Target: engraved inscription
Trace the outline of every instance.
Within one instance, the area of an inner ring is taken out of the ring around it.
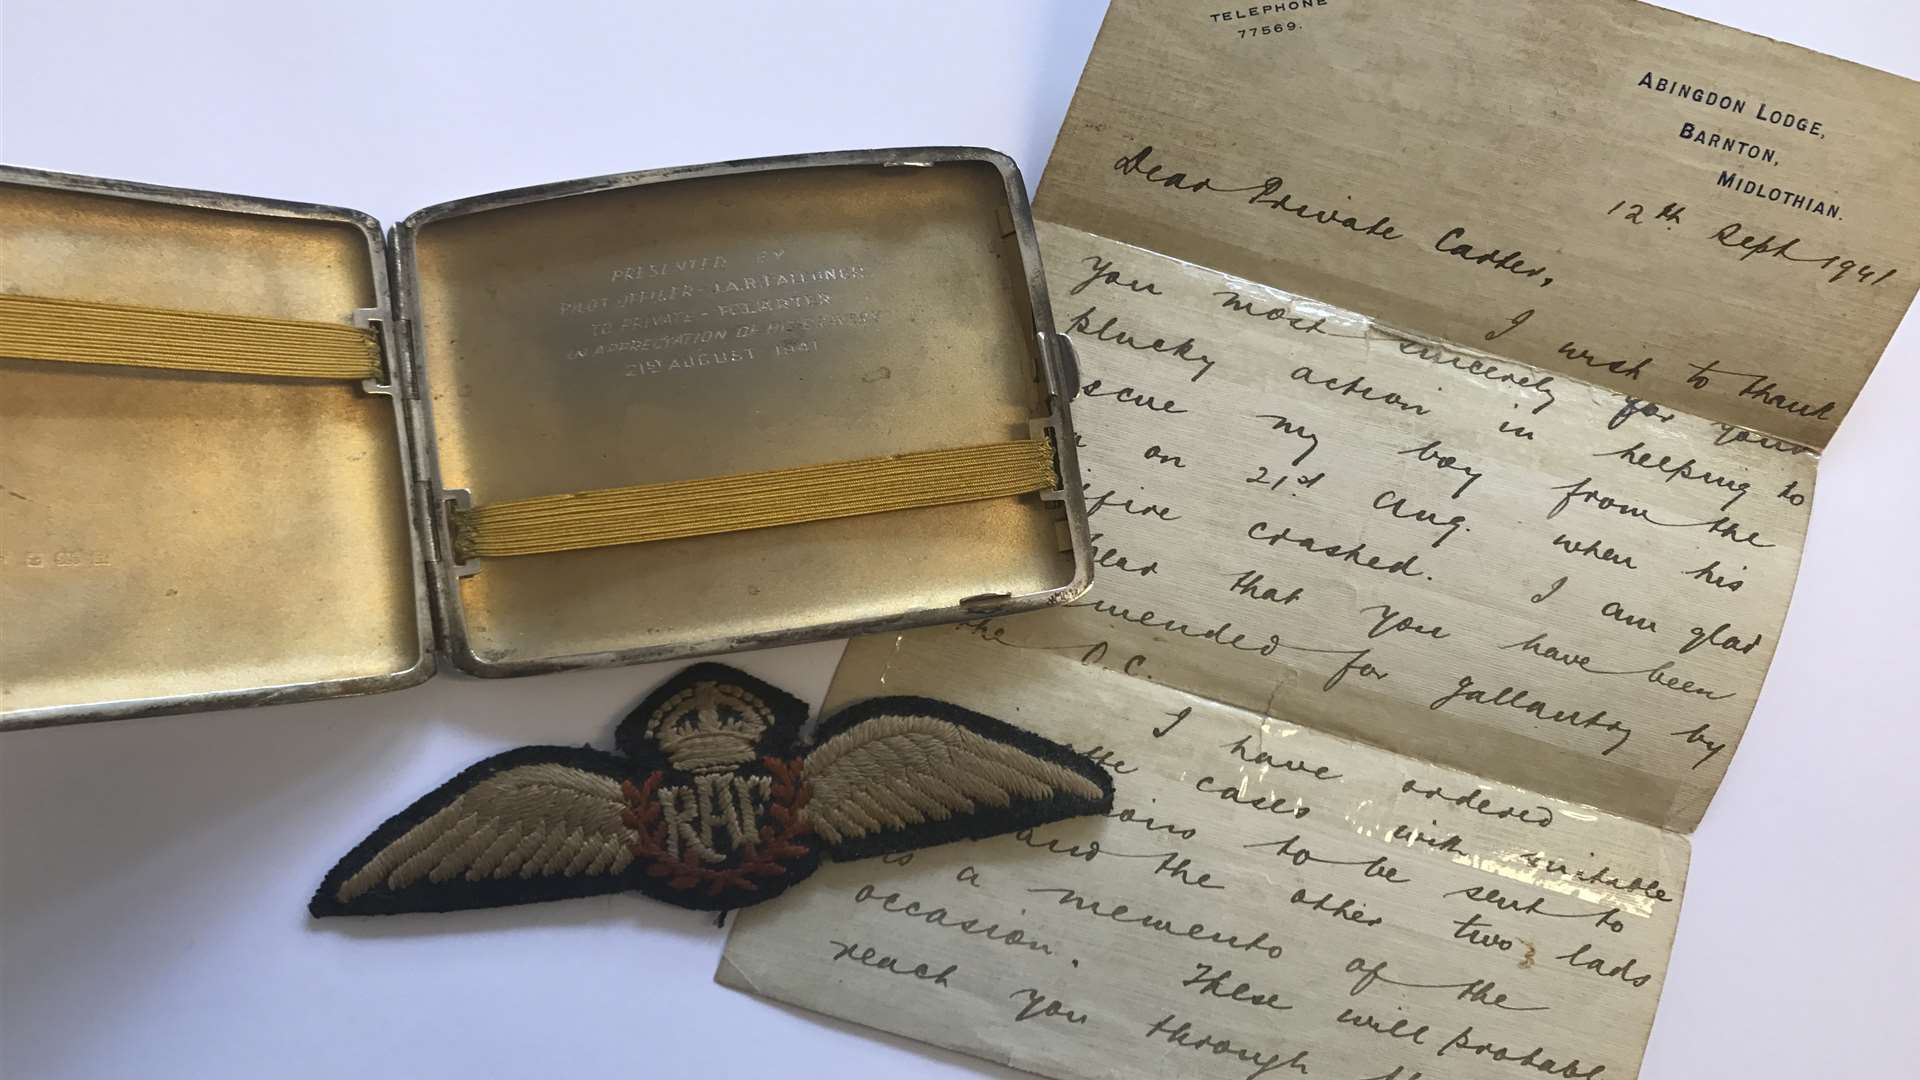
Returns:
[[[783,248],[687,255],[609,268],[593,286],[595,293],[561,300],[552,315],[567,327],[566,359],[629,377],[673,375],[743,364],[809,360],[832,350],[836,343],[883,322],[883,312],[871,305],[868,285],[880,272],[866,264],[801,265]]]

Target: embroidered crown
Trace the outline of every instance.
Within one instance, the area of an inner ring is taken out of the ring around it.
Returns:
[[[758,741],[775,720],[771,709],[756,696],[742,688],[709,681],[700,681],[663,702],[649,720],[646,732],[668,756],[676,769],[692,772],[727,770],[754,759]]]

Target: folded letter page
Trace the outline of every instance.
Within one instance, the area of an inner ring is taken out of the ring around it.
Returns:
[[[1114,810],[1009,837],[824,868],[813,886],[743,914],[721,965],[725,983],[1049,1076],[1408,1080],[1636,1077],[1654,1019],[1687,873],[1688,843],[1746,729],[1782,628],[1807,528],[1818,458],[1920,284],[1920,143],[1920,85],[1627,0],[1396,5],[1344,0],[1206,10],[1172,0],[1115,0],[1044,178],[1037,210],[1055,314],[1080,354],[1079,451],[1098,567],[1092,592],[1060,610],[855,641],[834,680],[828,705],[881,694],[927,694],[1002,717],[1099,757],[1116,776]]]

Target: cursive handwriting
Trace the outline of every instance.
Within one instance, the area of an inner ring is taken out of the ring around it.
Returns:
[[[1155,283],[1139,278],[1123,279],[1118,271],[1114,270],[1114,261],[1097,254],[1091,254],[1081,259],[1082,264],[1092,266],[1092,273],[1069,290],[1069,295],[1078,295],[1095,284],[1114,286],[1137,293],[1151,295],[1163,295]]]
[[[1757,401],[1771,408],[1805,419],[1835,422],[1834,411],[1840,407],[1837,401],[1829,400],[1817,406],[1790,397],[1780,392],[1777,382],[1768,373],[1740,372],[1722,368],[1716,358],[1705,364],[1690,364],[1695,373],[1685,380],[1694,389],[1708,390],[1713,384],[1711,376],[1718,374],[1746,382],[1736,390],[1736,396]]]
[[[1402,355],[1416,356],[1438,366],[1446,366],[1489,381],[1535,392],[1545,397],[1530,409],[1530,414],[1536,415],[1555,404],[1557,399],[1551,387],[1556,378],[1551,374],[1532,371],[1518,372],[1504,370],[1496,363],[1480,357],[1453,352],[1432,344],[1405,338],[1394,338]]]
[[[1719,431],[1714,440],[1714,446],[1747,443],[1790,456],[1794,456],[1815,453],[1809,447],[1762,435],[1724,423],[1717,423],[1713,426]]]
[[[1588,556],[1603,562],[1624,567],[1628,569],[1638,569],[1631,555],[1618,551],[1596,539],[1584,542],[1578,541],[1561,532],[1551,543],[1570,554]]]
[[[882,955],[874,947],[834,940],[829,943],[839,948],[832,958],[833,963],[847,958],[856,963],[869,968],[922,981],[929,981],[942,988],[950,986],[948,978],[958,970],[958,964],[951,964],[936,973],[927,962],[919,963],[910,968],[901,968],[901,961],[891,955]]]
[[[1180,407],[1171,399],[1162,401],[1152,395],[1142,394],[1133,387],[1125,386],[1110,390],[1105,390],[1103,380],[1095,379],[1084,384],[1081,389],[1081,396],[1087,398],[1110,398],[1121,404],[1129,405],[1165,415],[1177,415],[1189,413],[1188,409]]]
[[[1102,547],[1098,544],[1105,534],[1096,533],[1089,536],[1089,543],[1094,556],[1093,563],[1096,567],[1144,577],[1156,574],[1159,568],[1158,560],[1137,565],[1115,547]]]
[[[1167,453],[1160,444],[1155,444],[1148,447],[1143,453],[1142,458],[1147,461],[1168,465],[1177,469],[1183,469],[1188,468],[1184,459],[1181,455]]]
[[[1415,1045],[1426,1046],[1424,1039],[1431,1029],[1429,1025],[1423,1024],[1415,1025],[1414,1021],[1406,1017],[1395,1018],[1390,1025],[1370,1013],[1364,1013],[1348,1007],[1342,1009],[1336,1018],[1335,1023],[1348,1025],[1396,1040],[1403,1040]]]
[[[1280,960],[1286,951],[1282,945],[1271,940],[1271,932],[1263,930],[1253,937],[1211,929],[1196,921],[1181,925],[1176,920],[1149,913],[1135,913],[1129,905],[1122,903],[1115,904],[1085,895],[1069,887],[1034,887],[1026,890],[1030,894],[1053,897],[1057,904],[1093,918],[1131,926],[1167,936],[1220,946],[1229,950],[1261,955],[1273,960]]]
[[[1198,836],[1199,830],[1195,827],[1181,826],[1171,822],[1162,823],[1150,815],[1141,815],[1133,806],[1108,810],[1104,816],[1109,820],[1125,823],[1136,824],[1149,833],[1162,832],[1183,839],[1191,840]]]
[[[1250,639],[1246,632],[1235,631],[1235,624],[1230,620],[1205,630],[1198,629],[1184,619],[1163,616],[1151,608],[1137,612],[1105,600],[1082,600],[1064,606],[1071,608],[1088,608],[1101,615],[1144,628],[1166,630],[1189,639],[1204,641],[1240,652],[1269,657],[1283,650],[1346,658],[1344,664],[1322,686],[1323,690],[1333,690],[1350,674],[1384,680],[1389,674],[1366,661],[1372,649],[1351,650],[1297,645],[1285,642],[1276,635],[1269,635],[1264,642]]]
[[[1715,560],[1706,566],[1690,571],[1684,572],[1683,576],[1701,580],[1719,589],[1737,593],[1746,583],[1743,579],[1737,579],[1720,571],[1720,560]]]
[[[1279,795],[1249,797],[1245,792],[1249,782],[1244,776],[1237,784],[1219,784],[1213,775],[1204,775],[1195,782],[1194,789],[1200,793],[1212,795],[1224,802],[1262,812],[1298,819],[1311,815],[1311,808],[1299,804],[1297,800]]]
[[[1292,604],[1304,595],[1303,589],[1298,586],[1283,594],[1277,587],[1266,585],[1264,575],[1258,571],[1246,570],[1236,574],[1228,590],[1234,593],[1283,606]]]
[[[1509,685],[1492,692],[1477,688],[1471,675],[1462,675],[1455,689],[1430,703],[1429,708],[1436,711],[1457,700],[1474,703],[1515,709],[1551,723],[1565,725],[1578,729],[1594,729],[1616,734],[1620,737],[1600,753],[1604,756],[1613,754],[1631,738],[1632,727],[1608,717],[1606,708],[1590,713],[1577,709],[1555,709],[1527,689]]]
[[[1458,795],[1450,794],[1439,785],[1421,785],[1417,779],[1407,779],[1400,790],[1404,794],[1415,794],[1429,800],[1435,800],[1485,816],[1498,819],[1512,819],[1521,823],[1548,829],[1554,822],[1554,812],[1544,805],[1532,807],[1500,806],[1487,796],[1484,789],[1476,787],[1472,791]],[[1406,839],[1397,835],[1395,839]]]
[[[1559,346],[1558,353],[1569,360],[1581,362],[1590,369],[1604,369],[1613,374],[1635,380],[1654,362],[1651,356],[1630,364],[1624,360],[1601,360],[1585,348],[1571,340]]]
[[[1263,308],[1245,298],[1236,290],[1218,290],[1211,295],[1222,298],[1222,308],[1253,318],[1271,322],[1284,322],[1290,329],[1307,334],[1325,334],[1326,316],[1315,317],[1300,315],[1284,304],[1276,304]]]
[[[1653,667],[1637,669],[1610,669],[1594,667],[1591,656],[1562,649],[1547,641],[1548,632],[1543,631],[1526,640],[1499,646],[1502,651],[1518,649],[1523,652],[1560,665],[1596,675],[1609,676],[1647,676],[1647,681],[1675,691],[1700,696],[1713,701],[1724,700],[1733,696],[1733,692],[1717,693],[1690,680],[1668,674],[1675,662],[1667,661]]]
[[[1275,534],[1267,521],[1253,523],[1247,532],[1248,538],[1272,547],[1282,543],[1290,543],[1306,551],[1338,561],[1347,562],[1364,569],[1411,578],[1424,578],[1426,572],[1413,569],[1420,556],[1416,554],[1388,563],[1382,561],[1386,556],[1365,554],[1368,546],[1365,541],[1350,547],[1331,542],[1323,544],[1311,536],[1297,537],[1292,534],[1290,526],[1284,526]]]
[[[1711,630],[1698,626],[1692,627],[1690,640],[1677,650],[1682,655],[1703,647],[1715,647],[1726,651],[1749,655],[1764,641],[1765,634],[1758,634],[1744,639],[1738,635],[1730,633],[1731,623],[1723,622]]]
[[[1089,519],[1102,510],[1111,508],[1129,516],[1148,517],[1165,522],[1179,521],[1182,516],[1169,508],[1152,503],[1135,504],[1134,498],[1119,498],[1116,489],[1110,488],[1105,492],[1087,499],[1087,515]]]
[[[1280,1003],[1277,994],[1254,992],[1252,985],[1242,980],[1229,989],[1225,983],[1234,976],[1232,969],[1217,969],[1206,963],[1196,963],[1196,973],[1179,983],[1182,987],[1192,989],[1202,996],[1222,999],[1277,1011],[1291,1011],[1293,1005]]]
[[[1449,899],[1460,897],[1472,902],[1490,905],[1502,911],[1553,919],[1591,921],[1597,926],[1617,934],[1625,931],[1625,925],[1618,919],[1621,909],[1616,907],[1594,912],[1555,912],[1545,909],[1545,899],[1538,897],[1525,901],[1506,896],[1498,886],[1477,885],[1451,891],[1442,895]]]
[[[1300,466],[1319,446],[1320,441],[1318,436],[1303,425],[1294,422],[1284,415],[1272,414],[1256,414],[1255,419],[1272,421],[1272,430],[1295,436],[1307,442],[1308,446],[1292,459],[1290,464],[1295,467]]]
[[[1644,972],[1632,975],[1637,959],[1629,957],[1624,963],[1610,963],[1603,957],[1597,954],[1589,955],[1592,951],[1592,945],[1583,942],[1578,948],[1569,953],[1553,957],[1559,961],[1564,961],[1574,969],[1588,971],[1603,978],[1616,979],[1635,988],[1643,988],[1653,980],[1653,974]]]
[[[1337,920],[1368,928],[1378,927],[1384,923],[1384,917],[1371,915],[1354,897],[1337,897],[1330,890],[1317,896],[1311,895],[1305,888],[1294,890],[1289,900],[1291,904],[1305,907],[1315,912],[1329,915]]]
[[[1397,609],[1387,604],[1377,604],[1360,609],[1363,614],[1375,612],[1380,613],[1374,625],[1367,633],[1368,639],[1377,639],[1393,633],[1407,633],[1439,640],[1450,638],[1452,634],[1439,625],[1426,626],[1403,614]]]
[[[1227,886],[1212,881],[1211,873],[1194,870],[1192,860],[1175,851],[1143,853],[1128,853],[1106,848],[1096,839],[1078,842],[1056,837],[1044,840],[1037,838],[1030,828],[1016,831],[1012,837],[1026,847],[1087,863],[1091,863],[1102,857],[1130,860],[1160,860],[1150,872],[1155,876],[1166,876],[1183,886],[1203,890],[1223,891]]]
[[[1661,410],[1654,404],[1629,396],[1625,396],[1621,407],[1609,420],[1606,426],[1608,430],[1616,430],[1632,419],[1640,417],[1648,417],[1663,423],[1670,423],[1675,417],[1674,413]]]
[[[1475,1055],[1489,1057],[1494,1061],[1522,1065],[1545,1075],[1563,1080],[1593,1080],[1605,1072],[1607,1066],[1603,1064],[1585,1067],[1577,1056],[1565,1061],[1550,1055],[1541,1044],[1523,1053],[1488,1040],[1473,1043],[1474,1028],[1469,1025],[1437,1052],[1435,1056],[1444,1056],[1451,1050],[1464,1050]]]
[[[1704,722],[1692,728],[1669,733],[1669,737],[1680,737],[1685,739],[1685,745],[1705,747],[1705,754],[1698,759],[1692,769],[1698,769],[1727,748],[1728,742],[1712,738],[1707,734],[1712,728],[1711,723]]]
[[[1658,621],[1650,617],[1632,614],[1617,601],[1609,601],[1601,608],[1601,614],[1606,617],[1645,632],[1658,633]]]
[[[977,917],[958,918],[944,906],[926,908],[918,900],[905,900],[900,892],[880,893],[874,884],[864,884],[853,895],[854,904],[876,903],[885,911],[937,927],[956,930],[965,935],[981,937],[989,941],[1051,956],[1054,950],[1048,945],[1037,940],[1018,928],[1004,929],[996,922],[983,925]]]
[[[1223,186],[1209,177],[1195,177],[1183,170],[1168,172],[1163,164],[1155,160],[1156,150],[1152,145],[1146,145],[1116,160],[1112,169],[1124,176],[1136,176],[1147,182],[1169,190],[1190,193],[1212,192],[1228,195],[1247,195],[1246,204],[1292,215],[1302,221],[1328,226],[1366,237],[1390,242],[1400,240],[1405,234],[1395,227],[1389,215],[1382,215],[1370,224],[1362,224],[1360,217],[1348,212],[1316,207],[1284,191],[1285,181],[1281,176],[1270,176],[1259,184],[1243,186]]]
[[[1289,1068],[1301,1075],[1310,1075],[1306,1063],[1310,1052],[1302,1049],[1284,1061],[1278,1052],[1265,1053],[1233,1043],[1230,1039],[1207,1034],[1195,1034],[1192,1022],[1180,1020],[1177,1014],[1170,1013],[1149,1027],[1144,1037],[1162,1036],[1167,1043],[1183,1048],[1209,1053],[1216,1057],[1229,1057],[1253,1068],[1244,1080],[1255,1080],[1269,1073]]]
[[[1517,1012],[1547,1011],[1548,1006],[1528,1006],[1509,1004],[1508,995],[1499,991],[1495,980],[1478,979],[1454,983],[1424,983],[1397,980],[1384,974],[1388,961],[1369,962],[1365,957],[1357,957],[1346,964],[1345,973],[1360,976],[1347,992],[1350,997],[1358,997],[1378,983],[1406,989],[1456,991],[1456,1000],[1484,1005],[1504,1011]]]
[[[1070,1024],[1085,1025],[1088,1015],[1070,1009],[1057,999],[1043,994],[1035,988],[1023,988],[1010,994],[1009,999],[1028,998],[1027,1003],[1020,1008],[1014,1018],[1015,1023],[1031,1020],[1057,1017]]]
[[[1518,860],[1535,869],[1554,874],[1563,874],[1575,881],[1629,893],[1636,893],[1657,902],[1673,902],[1678,898],[1666,890],[1658,879],[1649,880],[1637,875],[1630,880],[1619,878],[1609,865],[1598,870],[1580,870],[1563,861],[1539,852],[1529,852],[1515,856]]]
[[[1479,249],[1464,240],[1467,229],[1456,226],[1442,235],[1433,246],[1436,251],[1488,269],[1498,270],[1534,280],[1539,287],[1548,287],[1555,281],[1545,265],[1528,265],[1521,250],[1504,251],[1499,248]]]
[[[1749,482],[1705,469],[1696,468],[1698,460],[1691,456],[1676,464],[1670,455],[1662,454],[1656,458],[1642,440],[1618,450],[1595,453],[1594,457],[1616,458],[1638,467],[1664,474],[1666,484],[1676,479],[1692,481],[1733,493],[1721,506],[1722,511],[1728,510],[1751,490]]]
[[[1590,476],[1566,485],[1554,486],[1551,490],[1564,493],[1560,499],[1545,516],[1550,520],[1565,510],[1576,500],[1600,510],[1607,511],[1626,517],[1644,520],[1652,524],[1678,528],[1681,523],[1664,522],[1655,518],[1644,508],[1613,497],[1596,487],[1590,487],[1594,481]]]
[[[1838,254],[1824,255],[1804,255],[1796,254],[1802,238],[1795,236],[1782,241],[1777,233],[1762,238],[1756,233],[1748,231],[1742,222],[1735,221],[1727,224],[1710,235],[1724,248],[1742,251],[1737,261],[1744,262],[1755,257],[1767,257],[1834,271],[1827,280],[1830,285],[1852,276],[1860,285],[1877,286],[1894,277],[1898,272],[1897,268],[1882,269]]]
[[[1428,407],[1408,400],[1395,391],[1383,391],[1369,384],[1363,376],[1357,375],[1343,382],[1338,375],[1320,376],[1311,365],[1301,365],[1292,370],[1289,377],[1295,381],[1322,388],[1339,396],[1357,396],[1364,401],[1378,403],[1423,416],[1432,412]]]
[[[1398,455],[1416,454],[1415,460],[1425,463],[1431,463],[1441,471],[1457,471],[1465,475],[1466,479],[1459,484],[1450,497],[1456,500],[1478,480],[1484,477],[1484,473],[1452,455],[1442,451],[1443,441],[1436,438],[1421,446],[1397,451]]]
[[[1457,920],[1452,923],[1454,929],[1451,940],[1464,941],[1477,947],[1495,949],[1504,952],[1510,952],[1515,942],[1491,929],[1492,925],[1475,912],[1469,914],[1467,919]]]
[[[1214,362],[1204,353],[1197,353],[1197,341],[1190,336],[1177,343],[1170,343],[1165,337],[1153,336],[1150,340],[1121,325],[1119,316],[1109,316],[1096,327],[1093,322],[1100,317],[1097,306],[1091,306],[1069,321],[1065,331],[1091,336],[1097,341],[1119,345],[1138,351],[1166,355],[1200,368],[1188,380],[1196,383],[1214,367]]]
[[[1467,519],[1464,514],[1456,513],[1444,518],[1434,511],[1423,509],[1408,509],[1407,498],[1389,489],[1378,494],[1372,502],[1373,509],[1390,513],[1394,518],[1430,525],[1443,531],[1430,542],[1430,548],[1437,549],[1458,532],[1472,530],[1465,523]]]
[[[1304,776],[1313,780],[1330,781],[1342,779],[1344,774],[1332,771],[1330,766],[1318,765],[1296,758],[1275,758],[1262,749],[1251,749],[1255,735],[1243,735],[1237,740],[1222,745],[1236,760],[1266,769],[1275,769]]]
[[[1388,884],[1406,884],[1413,881],[1384,856],[1358,860],[1338,860],[1317,856],[1305,844],[1301,835],[1297,834],[1284,840],[1260,842],[1243,845],[1245,850],[1266,851],[1274,857],[1283,859],[1298,868],[1311,864],[1338,867],[1361,867],[1361,876],[1366,879],[1379,879]]]

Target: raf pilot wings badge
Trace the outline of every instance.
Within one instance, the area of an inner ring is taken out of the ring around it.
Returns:
[[[687,668],[656,689],[617,727],[615,753],[568,747],[523,747],[480,761],[386,822],[332,868],[309,905],[314,917],[461,910],[634,890],[689,909],[726,910],[763,902],[810,875],[823,857],[858,859],[969,838],[982,838],[1111,808],[1112,779],[1097,763],[1067,747],[950,703],[919,697],[880,697],[856,703],[821,721],[810,740],[800,738],[809,709],[799,699],[734,669],[706,662]]]

